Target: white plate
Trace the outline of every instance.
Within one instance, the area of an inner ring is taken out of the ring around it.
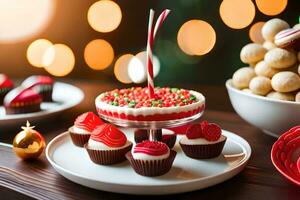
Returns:
[[[5,110],[3,106],[0,107],[0,126],[7,126],[22,123],[26,120],[33,121],[38,121],[43,120],[61,112],[77,105],[82,101],[84,97],[84,93],[78,88],[69,84],[59,82],[55,82],[53,90],[53,98],[54,102],[43,102],[41,105],[41,111],[37,112],[22,114],[6,115]]]
[[[171,170],[165,175],[157,177],[144,177],[136,174],[127,161],[120,164],[109,166],[103,166],[95,164],[90,160],[85,149],[74,146],[71,141],[70,137],[67,132],[60,135],[53,139],[48,145],[46,149],[46,155],[48,160],[51,164],[61,175],[74,182],[95,189],[118,193],[137,194],[149,195],[170,194],[192,191],[208,187],[222,182],[238,174],[245,166],[251,155],[251,148],[247,141],[235,134],[223,129],[223,134],[228,138],[222,153],[219,157],[213,159],[201,160],[197,160],[186,157],[181,150],[178,142],[181,136],[178,136],[176,145],[174,149],[178,152]],[[132,129],[123,129],[131,142],[133,138]]]

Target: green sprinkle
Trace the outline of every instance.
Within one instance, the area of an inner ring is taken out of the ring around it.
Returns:
[[[124,99],[125,102],[129,103],[129,100],[126,96]]]
[[[192,96],[188,99],[191,101],[196,99],[197,98],[193,95],[190,95]]]
[[[162,104],[163,103],[162,100],[158,100],[158,104]]]
[[[132,108],[138,103],[135,101],[130,102],[128,105],[131,109]]]
[[[183,103],[187,103],[189,101],[187,99],[183,99],[182,101]]]
[[[119,94],[117,93],[112,94],[116,97],[119,97]]]
[[[177,88],[171,88],[171,92],[174,93],[175,93],[180,90]]]
[[[180,95],[181,100],[182,99],[185,99],[185,96],[184,95]]]
[[[119,105],[118,102],[112,102],[112,105],[117,106]]]

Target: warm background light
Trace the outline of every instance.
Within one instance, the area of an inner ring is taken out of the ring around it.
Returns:
[[[73,70],[75,63],[75,57],[73,51],[67,46],[63,44],[55,44],[47,49],[43,57],[43,65],[47,72],[55,76],[64,76],[68,74]]]
[[[84,57],[85,61],[89,67],[95,70],[102,70],[106,68],[112,63],[114,56],[114,51],[110,43],[105,40],[101,39],[97,39],[88,43],[84,51]]]
[[[128,67],[128,74],[133,83],[141,83],[146,81],[147,79],[147,65],[146,60],[147,62],[147,56],[145,51],[142,51],[135,55],[130,61]],[[160,62],[158,58],[154,55],[153,56],[153,74],[155,78],[158,74],[160,70]]]
[[[43,62],[42,64],[43,58],[43,56],[47,49],[53,45],[49,40],[43,39],[39,39],[37,40],[36,40],[30,44],[27,50],[27,59],[29,63],[33,66],[38,67],[43,67]]]
[[[220,6],[219,10],[221,18],[225,24],[231,28],[236,29],[241,29],[247,27],[253,20],[255,16],[255,7],[252,1],[250,0],[223,0]]]
[[[177,41],[179,46],[186,54],[191,55],[203,55],[211,51],[215,44],[216,40],[216,34],[212,26],[208,23],[204,21],[200,20],[190,20],[182,25],[178,33],[177,37]]]
[[[102,32],[110,32],[116,29],[119,25],[121,21],[122,17],[122,13],[120,7],[115,2],[108,0],[102,0],[95,3],[89,8],[88,13],[88,21],[91,27],[97,31]]]
[[[253,41],[254,43],[258,43],[262,44],[264,42],[264,38],[262,36],[261,30],[263,26],[266,23],[264,22],[256,22],[256,23],[252,25],[249,31],[249,36],[252,42]]]
[[[54,9],[55,0],[0,0],[0,42],[14,42],[25,39],[39,32],[45,28],[48,24],[49,20],[52,16]]]
[[[284,11],[287,5],[288,1],[289,0],[255,0],[257,6],[260,11],[261,12],[266,15],[273,16],[273,15],[277,15]]]
[[[114,67],[114,73],[117,79],[121,82],[127,84],[132,83],[132,81],[129,76],[128,71],[128,67],[131,60],[134,56],[135,55],[129,54],[125,54],[121,56],[117,59],[117,60]]]

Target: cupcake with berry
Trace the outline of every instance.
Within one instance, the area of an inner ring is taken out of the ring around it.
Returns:
[[[42,101],[42,96],[37,93],[29,88],[17,87],[9,92],[4,98],[4,99],[3,103],[5,108],[6,114],[16,114],[27,113],[36,112],[41,110],[40,105]]]
[[[37,92],[38,93],[43,97],[43,101],[48,102],[52,102],[52,96],[54,81],[51,77],[47,76],[39,75],[34,75],[27,78],[23,81],[21,85],[26,88],[30,88]]]
[[[5,96],[9,91],[13,89],[14,85],[12,81],[8,78],[8,76],[4,74],[0,74],[0,102],[1,106],[3,104],[3,100]]]
[[[174,131],[166,129],[162,130],[163,129],[160,129],[154,133],[157,134],[153,137],[158,141],[160,141],[166,144],[171,149],[173,148],[176,142],[177,137]],[[136,143],[139,143],[144,141],[145,140],[149,140],[149,135],[147,130],[143,129],[136,129],[134,132],[134,138]]]
[[[75,121],[73,126],[68,129],[68,131],[71,137],[73,144],[77,146],[82,147],[87,143],[90,137],[92,131],[98,126],[104,124],[104,122],[96,115],[92,112],[87,112],[78,116]]]
[[[94,163],[102,165],[110,165],[120,163],[126,160],[125,154],[130,151],[132,147],[132,142],[128,141],[125,134],[120,130],[116,127],[110,124],[104,124],[96,127],[92,132],[91,136],[88,142],[84,146],[88,153],[90,158]]]
[[[190,126],[187,130],[186,135],[179,142],[182,149],[186,156],[196,159],[205,159],[212,158],[216,157],[220,155],[222,151],[227,138],[223,135],[220,126],[214,123],[209,123],[205,121],[200,124],[194,124]]]
[[[176,151],[170,150],[168,146],[165,143],[157,141],[152,141],[146,140],[137,144],[133,147],[131,151],[126,154],[126,157],[129,161],[135,172],[143,176],[159,176],[165,174],[170,171],[174,160],[176,156]]]

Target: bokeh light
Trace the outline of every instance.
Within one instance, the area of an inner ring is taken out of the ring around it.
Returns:
[[[41,68],[42,66],[43,68],[43,56],[47,49],[53,45],[49,40],[43,39],[39,39],[37,40],[36,40],[30,44],[27,50],[27,59],[29,63],[33,66]]]
[[[255,16],[255,7],[252,1],[250,0],[223,0],[220,6],[219,10],[221,18],[226,25],[231,28],[236,29],[241,29],[247,27],[253,20]]]
[[[191,55],[202,55],[206,54],[211,51],[215,44],[216,40],[216,34],[212,26],[208,23],[204,21],[200,20],[190,20],[182,25],[178,33],[177,37],[177,41],[179,46],[186,54]]]
[[[262,44],[264,41],[264,37],[263,39],[261,30],[263,26],[266,23],[264,22],[256,22],[256,23],[252,25],[249,31],[249,36],[252,42],[253,41],[254,43],[258,43]]]
[[[99,32],[110,32],[116,29],[119,25],[121,21],[122,17],[122,13],[120,8],[117,3],[114,2],[109,0],[102,0],[96,2],[89,8],[88,13],[88,21],[91,27],[95,30]]]
[[[255,0],[256,2],[257,8],[258,6],[259,11],[266,15],[272,16],[277,15],[284,11],[287,5],[288,1],[289,0]]]
[[[54,44],[54,45],[48,48],[45,52],[43,56],[43,62],[42,62],[46,71],[51,74],[55,76],[64,76],[68,74],[73,70],[75,63],[75,57],[73,51],[67,46],[63,44]]]
[[[129,64],[131,60],[134,56],[135,55],[129,54],[125,54],[121,56],[117,59],[117,60],[114,67],[114,73],[117,79],[121,82],[127,84],[132,83],[132,81],[130,77],[129,78],[128,70]]]
[[[142,51],[135,55],[130,61],[128,67],[128,74],[133,83],[141,83],[146,81],[147,79],[147,56],[146,51]],[[153,56],[153,74],[155,78],[159,73],[160,69],[160,62],[158,58],[154,55]]]
[[[47,26],[49,21],[54,13],[55,1],[51,0],[28,0],[24,1],[18,0],[1,0],[0,3],[0,43],[15,42],[20,41],[40,32]]]
[[[88,43],[84,51],[84,57],[85,61],[89,67],[95,70],[102,70],[108,67],[112,62],[114,58],[114,52],[113,48],[110,44],[110,43],[105,40],[101,39],[97,39]]]

